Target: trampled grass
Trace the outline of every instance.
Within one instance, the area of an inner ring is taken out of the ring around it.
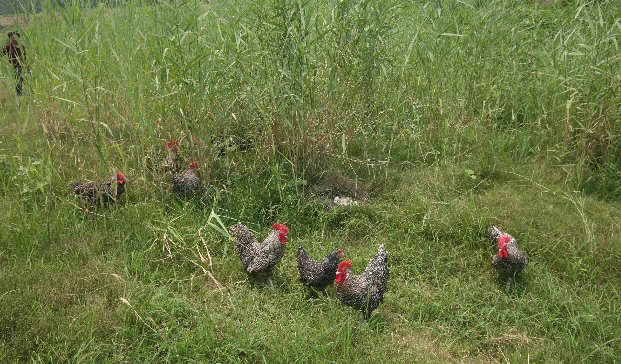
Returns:
[[[35,62],[26,97],[14,98],[9,66],[2,67],[0,145],[0,357],[3,362],[143,362],[302,363],[592,362],[621,362],[621,312],[618,283],[621,279],[621,227],[618,136],[620,5],[607,1],[546,4],[515,1],[276,1],[238,2],[129,2],[91,8],[76,2],[62,8],[42,2],[43,16],[23,15],[22,38]],[[367,324],[358,326],[358,313],[340,303],[329,287],[325,293],[312,294],[298,282],[295,253],[299,243],[315,258],[341,247],[359,273],[381,243],[389,250],[391,274],[385,299]],[[274,289],[249,282],[222,228],[240,220],[263,237],[276,220],[290,226],[288,250],[276,272]],[[180,140],[185,159],[200,161],[205,193],[187,201],[171,195],[165,174],[151,166],[165,156],[167,140]],[[484,233],[491,221],[516,236],[531,262],[508,292],[490,263],[495,249]],[[67,183],[77,179],[103,179],[120,170],[130,179],[127,190],[115,206],[86,209],[67,192]],[[337,171],[370,188],[370,201],[347,208],[327,209],[313,191],[327,173]]]

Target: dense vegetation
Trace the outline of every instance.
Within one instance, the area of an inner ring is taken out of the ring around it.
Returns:
[[[43,2],[41,14],[23,13],[4,32],[18,28],[34,62],[26,96],[15,98],[10,66],[3,66],[0,105],[0,353],[1,362],[350,362],[354,363],[405,362],[621,362],[621,209],[621,109],[621,4],[613,1],[563,1],[547,4],[521,0],[418,1],[396,0],[241,0],[204,2],[175,0],[152,3],[130,1],[92,7],[74,0],[63,7]],[[331,291],[313,296],[298,283],[294,249],[301,243],[316,258],[340,247],[359,273],[382,242],[390,253],[391,278],[385,300],[367,324],[358,327],[358,313],[338,302]],[[264,237],[273,221],[290,226],[289,249],[275,276],[275,289],[248,282],[224,228],[240,220]],[[188,201],[171,195],[165,175],[150,167],[165,155],[167,140],[178,140],[187,159],[200,161],[205,193]],[[532,262],[509,292],[490,264],[494,249],[484,230],[491,221],[516,236]],[[105,178],[121,170],[130,181],[125,195],[111,208],[85,210],[66,190],[69,180]],[[348,208],[326,208],[314,192],[331,172],[370,188],[370,201]]]

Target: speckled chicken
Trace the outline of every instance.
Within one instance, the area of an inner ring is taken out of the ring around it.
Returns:
[[[173,192],[178,195],[184,197],[192,197],[199,191],[200,187],[200,180],[197,174],[197,170],[199,166],[198,163],[191,163],[189,168],[185,172],[181,173],[171,172],[170,174],[170,178]]]
[[[304,285],[322,290],[334,281],[336,272],[339,262],[343,255],[343,251],[339,249],[325,256],[321,262],[313,259],[308,256],[303,247],[299,244],[297,252],[297,257],[298,269],[300,276],[300,280]]]
[[[254,278],[260,277],[266,277],[271,287],[273,287],[272,279],[274,268],[283,258],[289,230],[284,224],[275,223],[272,226],[274,230],[267,237],[262,244],[258,243],[254,235],[247,226],[240,224],[235,224],[229,227],[229,233],[236,238],[235,252],[239,255],[243,266],[248,275]]]
[[[528,258],[518,245],[516,239],[508,233],[502,231],[493,225],[491,223],[487,230],[488,235],[491,237],[496,244],[496,248],[497,254],[493,257],[492,262],[493,266],[498,270],[499,274],[508,275],[508,280],[507,289],[509,289],[511,283],[516,275],[522,271],[528,265]]]
[[[124,174],[119,172],[114,176],[103,182],[81,181],[69,183],[69,189],[82,200],[96,205],[114,203],[125,191],[126,180]]]
[[[383,300],[383,295],[386,289],[389,275],[388,258],[388,253],[384,249],[383,243],[379,248],[377,253],[369,262],[365,270],[362,274],[358,275],[351,274],[349,270],[352,266],[352,262],[348,260],[340,263],[337,269],[336,276],[335,292],[340,301],[353,308],[361,311],[361,322],[369,318],[371,314],[379,305]]]
[[[179,141],[169,141],[167,144],[168,155],[161,163],[163,170],[169,172],[179,172],[182,167],[183,163],[183,159],[179,152]]]

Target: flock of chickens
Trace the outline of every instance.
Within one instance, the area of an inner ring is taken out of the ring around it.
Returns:
[[[182,163],[182,159],[179,154],[179,141],[170,141],[167,143],[168,155],[160,164],[160,168],[168,174],[173,193],[182,197],[192,197],[200,191],[200,180],[197,174],[197,170],[200,165],[196,162],[192,162],[187,170],[180,172]],[[128,181],[122,173],[118,172],[116,175],[105,181],[99,183],[90,181],[73,182],[69,184],[69,189],[75,193],[80,199],[86,202],[97,205],[103,205],[113,203],[125,192],[125,187]]]
[[[344,253],[340,248],[327,255],[320,261],[310,258],[302,246],[298,246],[296,257],[300,280],[304,285],[321,290],[334,283],[334,293],[341,302],[361,312],[361,322],[365,321],[383,300],[389,276],[388,253],[381,244],[375,256],[371,258],[364,271],[357,275],[350,272],[353,263],[349,260],[341,261]],[[276,223],[272,226],[273,230],[262,243],[258,242],[254,235],[247,226],[238,223],[228,227],[229,234],[236,239],[235,252],[240,258],[243,268],[251,278],[266,280],[273,287],[272,278],[275,267],[283,259],[289,230],[284,224]],[[528,265],[528,258],[518,245],[514,237],[490,224],[486,232],[496,245],[496,253],[491,262],[500,275],[507,278],[507,291],[513,279]],[[170,141],[168,145],[168,155],[160,165],[168,172],[172,191],[181,197],[191,197],[198,193],[200,188],[200,180],[196,172],[199,163],[191,163],[187,170],[180,172],[181,160],[178,154],[178,142]],[[80,199],[91,204],[101,205],[114,203],[124,193],[127,180],[121,172],[103,182],[72,182],[69,187]]]
[[[376,309],[383,300],[383,295],[386,289],[389,275],[388,260],[388,255],[382,243],[377,253],[369,262],[364,272],[359,275],[350,274],[351,260],[340,261],[343,255],[343,251],[339,249],[325,256],[321,262],[309,257],[302,246],[298,245],[297,259],[300,281],[307,286],[322,290],[336,281],[334,288],[335,293],[339,300],[349,306],[361,311],[361,321],[368,319],[372,311]],[[244,224],[234,224],[229,229],[229,233],[238,240],[234,250],[240,257],[242,264],[248,275],[254,278],[263,277],[272,286],[272,277],[274,268],[283,258],[289,230],[285,225],[277,223],[272,226],[274,230],[266,238],[263,243],[259,243],[252,232]]]

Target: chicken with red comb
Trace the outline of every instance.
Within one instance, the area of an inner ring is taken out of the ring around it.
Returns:
[[[297,255],[296,255],[300,280],[304,285],[322,290],[329,285],[333,283],[339,262],[343,255],[343,251],[339,249],[323,257],[322,261],[318,261],[308,256],[302,245],[298,245]]]
[[[502,231],[492,224],[490,224],[486,232],[495,243],[497,252],[492,259],[492,264],[497,270],[500,276],[508,276],[507,290],[509,289],[512,282],[519,273],[527,266],[529,261],[523,250],[519,247],[515,238],[511,235],[503,231]]]
[[[172,140],[167,143],[167,148],[168,154],[161,163],[163,170],[169,172],[179,172],[184,164],[183,159],[179,151],[179,141],[172,141]]]
[[[266,238],[263,243],[259,243],[250,229],[245,225],[238,223],[229,227],[229,234],[236,238],[235,253],[240,256],[243,268],[250,277],[255,278],[266,278],[270,286],[273,287],[272,277],[276,264],[280,262],[284,255],[289,229],[283,224],[277,223],[272,226],[273,230]]]
[[[200,180],[197,174],[197,170],[200,164],[196,163],[191,163],[188,169],[182,173],[171,172],[170,175],[172,190],[176,195],[183,197],[192,197],[198,193],[200,189]]]
[[[80,181],[69,183],[69,189],[82,200],[97,205],[110,204],[116,202],[121,195],[125,192],[125,188],[127,181],[123,173],[119,172],[104,182]]]
[[[362,274],[358,275],[351,274],[350,269],[352,266],[352,262],[348,260],[340,263],[337,269],[336,276],[336,283],[334,287],[337,298],[346,305],[361,311],[360,323],[364,322],[379,305],[383,300],[385,290],[386,291],[389,274],[388,259],[388,253],[384,249],[383,243],[379,248],[377,253],[369,262],[365,270]]]

